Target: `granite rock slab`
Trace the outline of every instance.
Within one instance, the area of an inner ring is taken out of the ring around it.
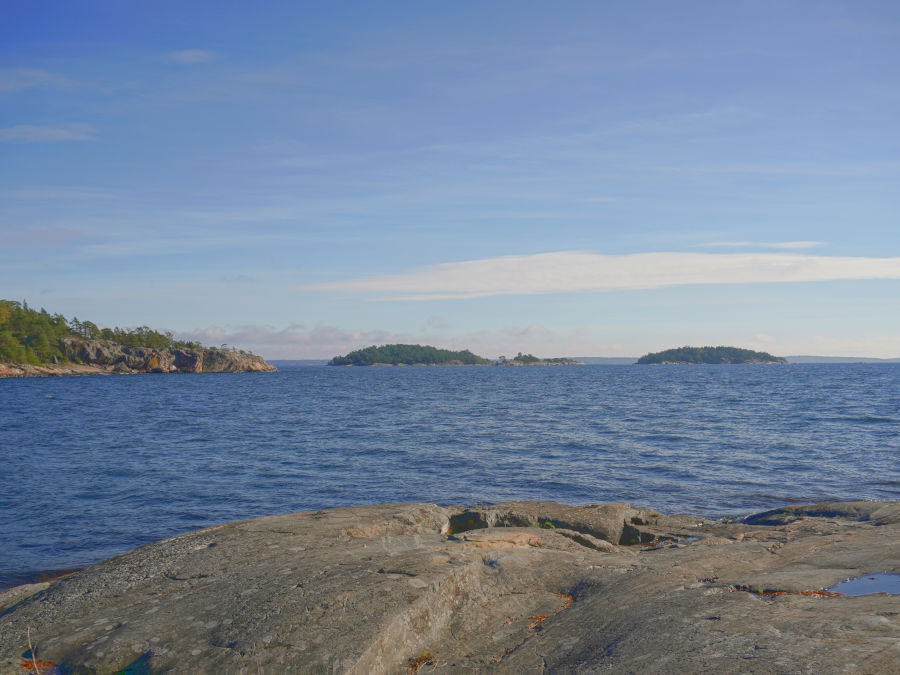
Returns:
[[[42,672],[391,673],[595,673],[900,673],[900,596],[885,594],[851,597],[815,593],[848,577],[871,572],[900,572],[900,501],[792,507],[744,522],[722,523],[684,515],[669,516],[623,504],[576,506],[520,501],[481,507],[442,507],[431,504],[393,504],[298,513],[239,521],[180,535],[124,554],[47,585],[0,594],[0,673],[24,673],[30,658],[29,633]]]

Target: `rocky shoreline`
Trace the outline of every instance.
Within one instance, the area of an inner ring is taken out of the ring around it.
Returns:
[[[68,362],[53,364],[36,365],[0,363],[0,378],[21,377],[49,377],[113,374],[230,372],[269,372],[278,370],[261,357],[246,352],[212,349],[159,349],[144,347],[134,347],[103,340],[83,340],[72,338],[59,338],[60,349]]]
[[[848,577],[877,572],[900,573],[900,501],[789,506],[728,524],[685,515],[667,516],[621,503],[575,507],[551,503],[515,502],[479,507],[441,507],[430,504],[398,504],[325,510],[245,520],[181,535],[116,557],[52,583],[20,587],[0,594],[0,673],[22,673],[33,655],[44,672],[326,672],[330,673],[589,672],[896,673],[900,662],[900,599],[885,593],[852,597],[822,591]]]

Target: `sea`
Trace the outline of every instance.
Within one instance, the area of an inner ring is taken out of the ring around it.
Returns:
[[[570,504],[624,501],[662,511],[729,519],[787,504],[839,500],[900,498],[900,363],[676,366],[598,365],[554,367],[285,367],[276,373],[105,376],[0,380],[0,588],[36,579],[57,571],[81,568],[158,539],[232,520],[313,509],[392,502],[425,502],[469,505],[514,500],[550,500]]]

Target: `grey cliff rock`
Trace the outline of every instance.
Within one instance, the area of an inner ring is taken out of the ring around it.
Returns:
[[[576,507],[545,503],[517,502],[474,508],[398,504],[308,512],[246,520],[188,533],[126,553],[47,585],[0,594],[0,673],[22,673],[27,665],[29,627],[37,658],[63,672],[382,673],[701,673],[900,673],[900,602],[895,595],[834,596],[818,591],[851,576],[879,571],[900,573],[900,502],[860,502],[780,509],[759,519],[773,524],[721,523],[688,516],[667,516],[621,503]]]
[[[67,358],[80,361],[84,364],[105,368],[113,372],[139,372],[180,373],[275,371],[274,367],[258,356],[245,353],[222,350],[196,349],[158,349],[128,346],[101,340],[89,341],[63,337],[60,341],[60,349]]]

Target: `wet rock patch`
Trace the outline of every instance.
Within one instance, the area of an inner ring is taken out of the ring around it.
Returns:
[[[825,590],[841,595],[852,596],[868,595],[879,593],[885,593],[895,595],[900,594],[900,574],[883,573],[867,574],[847,579]]]

